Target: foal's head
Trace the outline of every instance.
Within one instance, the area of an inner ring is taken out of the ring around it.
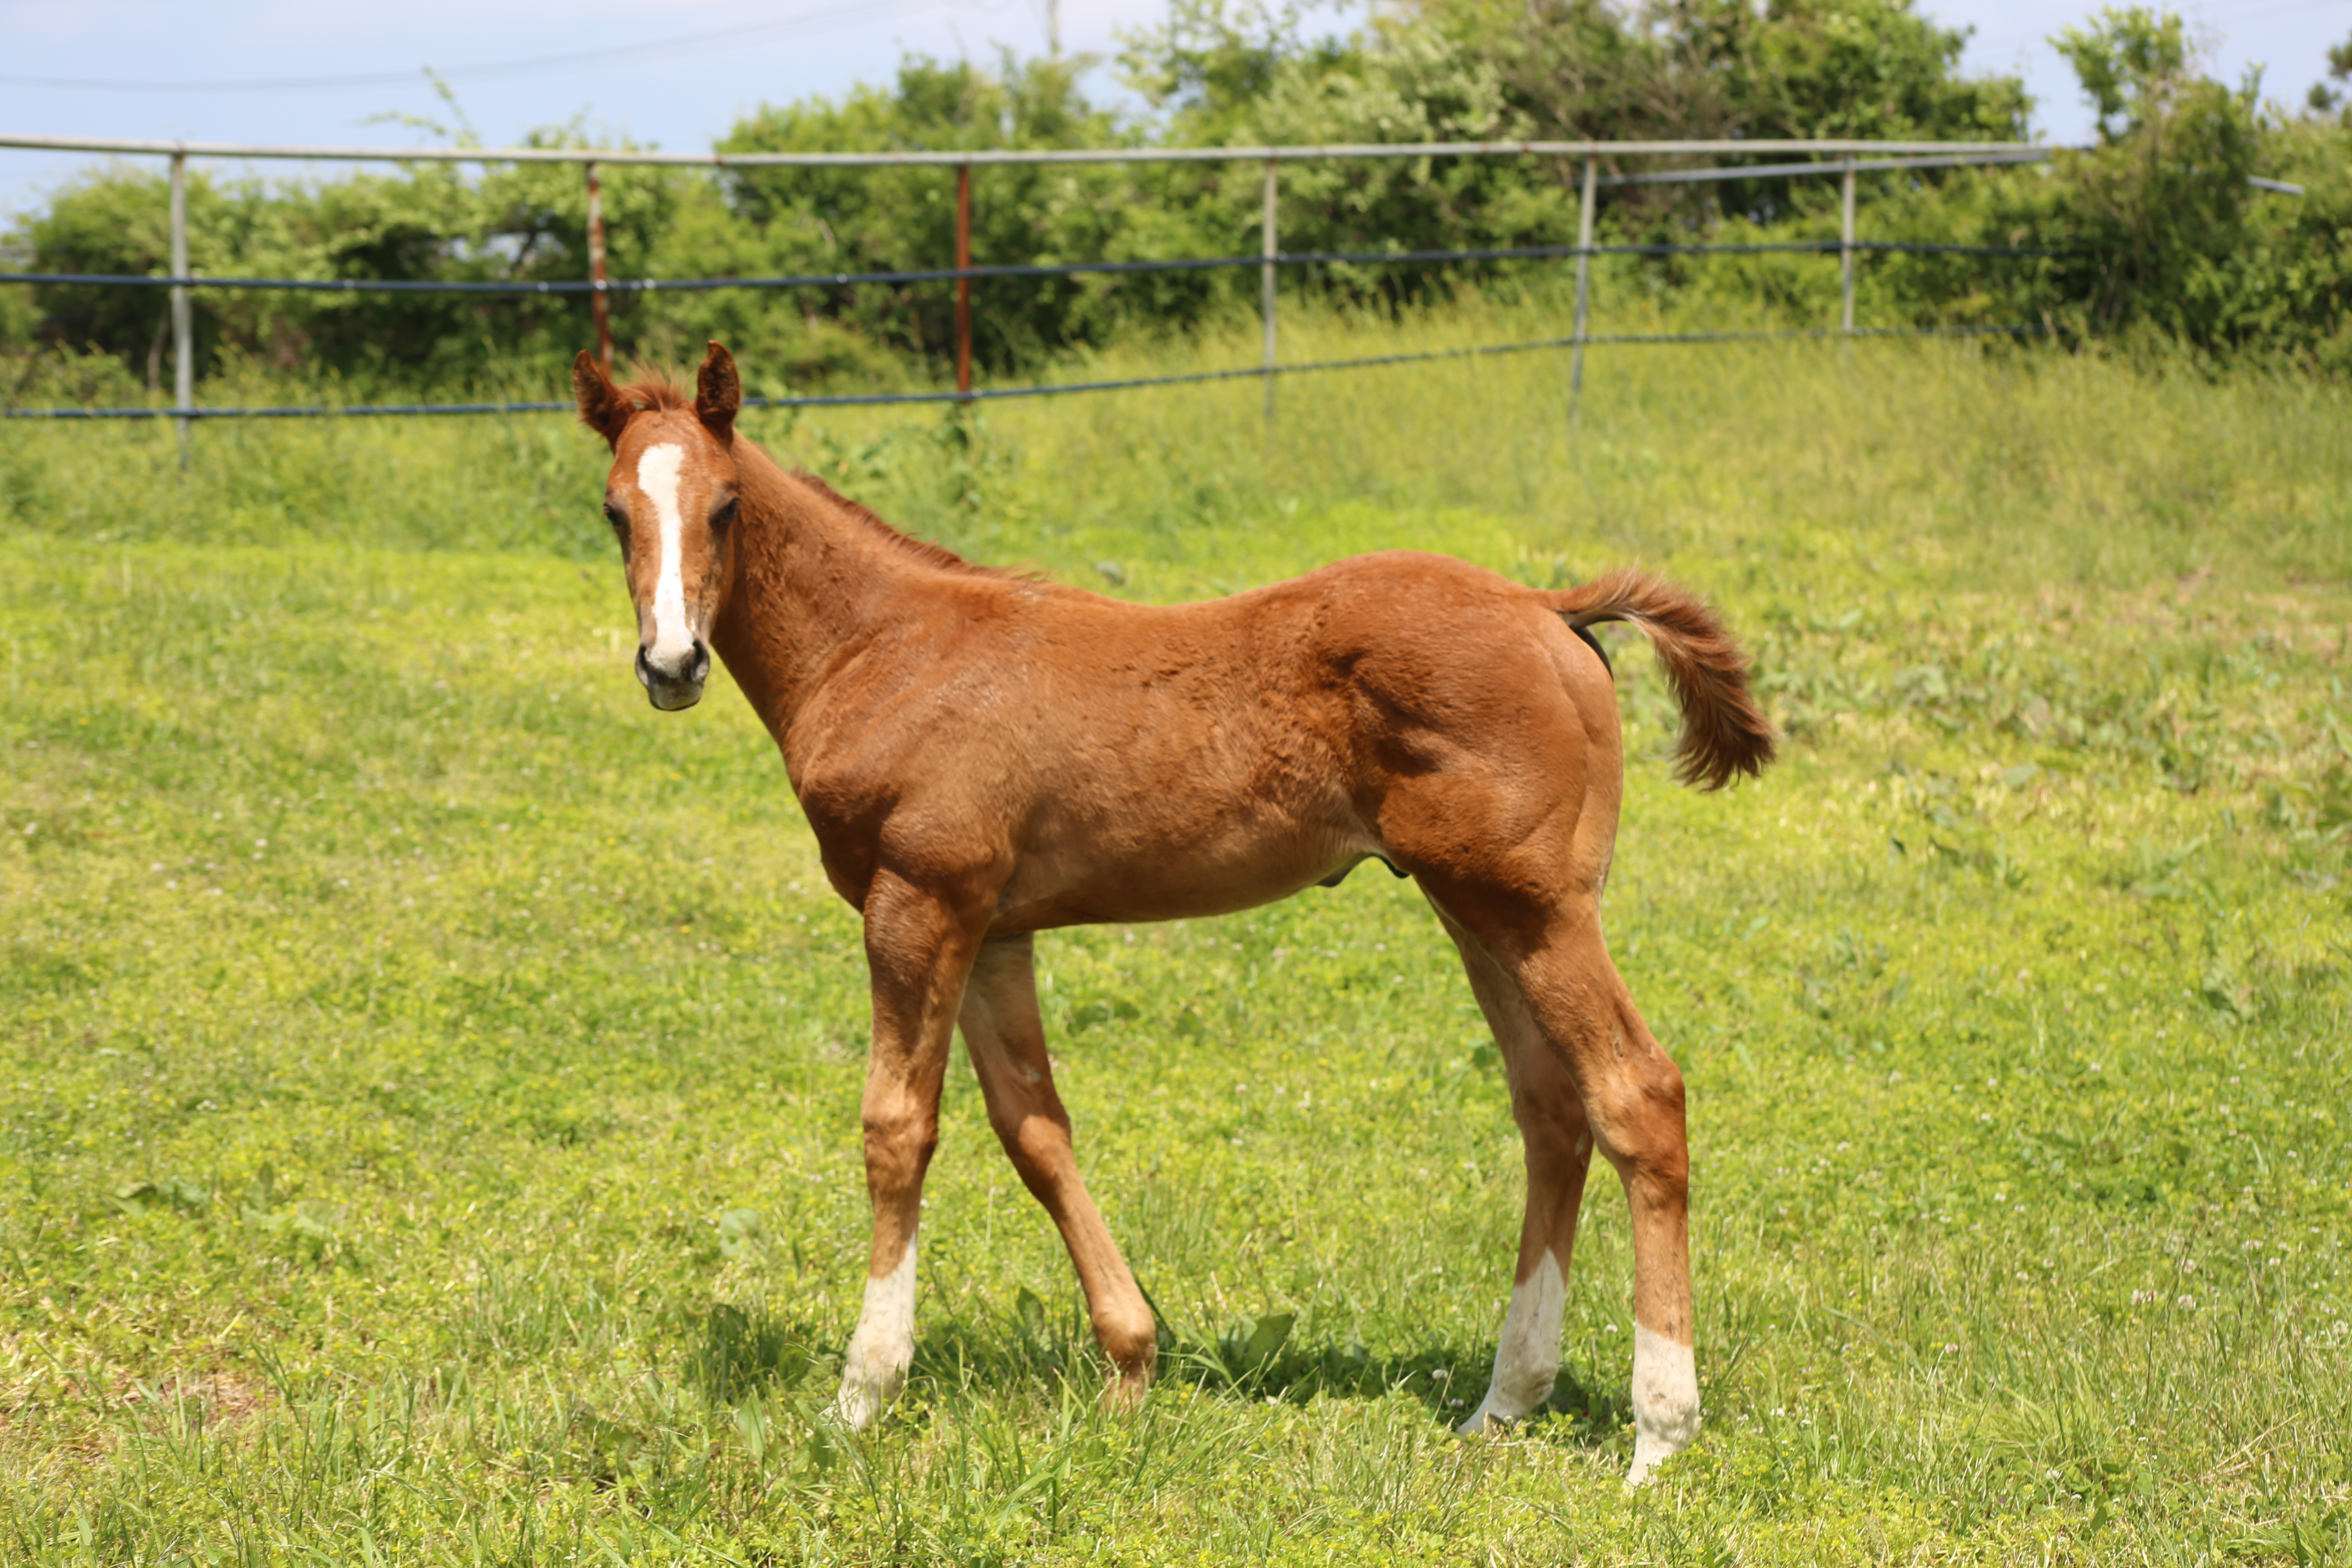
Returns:
[[[635,668],[655,708],[678,710],[698,702],[709,669],[709,629],[726,596],[733,564],[729,537],[739,509],[733,424],[740,401],[740,378],[727,349],[711,342],[690,405],[683,394],[658,378],[616,386],[594,357],[583,351],[574,362],[572,379],[582,420],[606,438],[614,454],[603,510],[618,537],[641,636]]]

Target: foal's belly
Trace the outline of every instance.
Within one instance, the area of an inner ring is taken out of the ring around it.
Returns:
[[[1138,923],[1221,915],[1274,902],[1330,878],[1381,849],[1360,827],[1332,824],[1282,831],[1213,836],[1186,842],[1050,844],[1024,856],[1000,896],[992,937],[1087,923]]]

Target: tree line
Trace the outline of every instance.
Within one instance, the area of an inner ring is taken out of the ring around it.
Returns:
[[[1160,23],[1125,37],[1114,68],[1145,110],[1120,110],[1087,96],[1088,59],[1003,56],[990,64],[908,57],[893,82],[751,112],[718,144],[721,151],[866,151],[1556,139],[2025,139],[2031,103],[2018,78],[1960,73],[1964,36],[1894,0],[1405,0],[1343,39],[1312,37],[1300,12],[1251,0],[1174,0]],[[2352,371],[2352,113],[2331,87],[2292,110],[2263,100],[2258,79],[2213,80],[2178,15],[2126,6],[2056,38],[2098,116],[2096,145],[2034,166],[1864,176],[1869,237],[2047,250],[2040,257],[1882,256],[1866,264],[1871,319],[1886,325],[2032,321],[2077,339],[2158,336],[2214,360],[2263,356],[2336,376]],[[215,275],[415,280],[573,280],[586,274],[585,184],[574,166],[419,164],[295,183],[190,173],[191,263]],[[669,279],[873,271],[951,264],[954,171],[948,168],[694,170],[605,165],[602,174],[613,276]],[[198,351],[206,372],[249,364],[379,389],[478,385],[487,364],[535,374],[587,341],[584,298],[222,292],[198,292]],[[1257,249],[1262,171],[1248,163],[988,166],[974,171],[974,256],[993,264],[1237,255]],[[613,318],[623,350],[662,358],[719,335],[784,387],[900,384],[934,375],[952,345],[951,287],[921,284],[616,297]],[[1443,159],[1304,162],[1282,170],[1280,241],[1289,250],[1489,248],[1573,243],[1579,167],[1565,159]],[[1226,270],[987,280],[974,345],[984,368],[1014,373],[1128,332],[1181,332],[1255,308],[1255,272]],[[0,362],[100,368],[127,392],[167,379],[168,306],[163,291],[47,285],[0,289]],[[167,184],[155,168],[121,163],[88,171],[0,240],[10,270],[163,275],[168,256]],[[1638,243],[1835,237],[1835,180],[1761,180],[1612,189],[1600,208],[1604,239]],[[1819,320],[1835,269],[1781,259],[1671,257],[1635,263],[1648,299],[1727,304],[1762,318]],[[1361,310],[1397,310],[1461,291],[1557,288],[1560,264],[1502,261],[1464,265],[1335,265],[1286,275],[1285,284]],[[575,126],[538,134],[532,145],[584,145]],[[2331,80],[2352,78],[2351,41],[2330,54]],[[2253,174],[2304,185],[2298,199],[2252,185]]]

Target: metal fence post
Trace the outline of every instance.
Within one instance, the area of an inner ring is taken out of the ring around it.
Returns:
[[[174,349],[174,406],[180,412],[176,426],[184,470],[191,462],[194,359],[192,310],[189,290],[184,283],[174,283],[171,289],[171,311]],[[184,279],[190,275],[186,227],[186,187],[185,153],[174,152],[171,160],[170,212],[170,266],[173,278]]]
[[[1850,156],[1844,162],[1842,177],[1842,234],[1841,247],[1842,280],[1842,331],[1848,335],[1855,333],[1854,270],[1856,170],[1854,159]]]
[[[955,322],[956,330],[956,385],[958,393],[967,399],[971,390],[971,278],[967,275],[971,265],[971,163],[959,164],[955,238],[957,268],[961,275],[957,279]]]
[[[608,378],[613,373],[613,349],[607,290],[607,246],[597,162],[592,160],[585,163],[587,237],[591,280],[594,287],[591,298],[598,358]]]
[[[1278,204],[1277,161],[1269,157],[1265,165],[1262,216],[1262,297],[1264,413],[1269,426],[1275,417],[1275,384],[1276,356],[1276,280],[1278,248]]]
[[[1570,422],[1579,420],[1589,314],[1590,272],[1594,227],[1598,160],[1588,158],[1584,163],[1580,195],[1576,270],[1576,293],[1571,371]]]

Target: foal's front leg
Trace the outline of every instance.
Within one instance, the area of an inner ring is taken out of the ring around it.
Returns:
[[[922,1183],[938,1139],[938,1113],[943,1074],[960,999],[979,942],[979,931],[943,899],[885,872],[870,887],[863,912],[873,999],[872,1047],[862,1109],[866,1167],[875,1225],[863,1311],[848,1349],[834,1415],[852,1429],[865,1428],[903,1387],[913,1352],[916,1249]]]
[[[1077,1171],[1072,1143],[1071,1122],[1055,1089],[1034,988],[1033,939],[1023,936],[985,944],[971,971],[960,1016],[966,1043],[985,1097],[990,1121],[1023,1182],[1051,1215],[1066,1242],[1082,1285],[1098,1341],[1117,1373],[1109,1395],[1116,1404],[1133,1404],[1150,1380],[1156,1354],[1156,1321]]]

